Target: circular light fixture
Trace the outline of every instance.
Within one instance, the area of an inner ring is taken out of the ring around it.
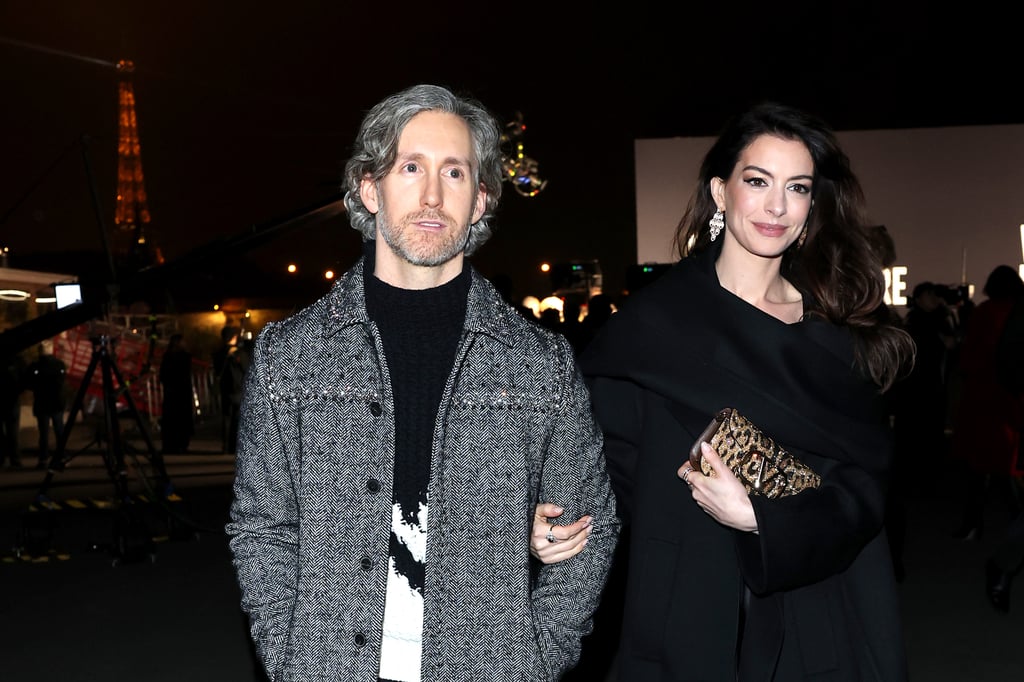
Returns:
[[[26,291],[15,289],[0,289],[0,300],[18,302],[26,300],[31,297],[30,293]]]

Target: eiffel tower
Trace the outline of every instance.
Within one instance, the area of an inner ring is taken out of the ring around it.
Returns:
[[[114,222],[118,232],[117,244],[126,269],[131,272],[163,263],[164,259],[159,249],[151,244],[147,231],[151,216],[148,208],[141,154],[141,145],[135,108],[135,97],[132,79],[135,64],[130,60],[120,60],[115,67],[121,75],[119,83],[119,123],[116,209]]]

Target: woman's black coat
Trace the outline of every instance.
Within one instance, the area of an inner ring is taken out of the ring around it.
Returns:
[[[891,458],[890,431],[879,392],[853,368],[853,345],[847,330],[813,317],[788,326],[721,288],[713,267],[717,248],[683,260],[631,298],[604,326],[580,359],[604,435],[607,459],[620,510],[630,527],[629,560],[618,679],[648,682],[695,680],[904,680],[907,676],[897,592],[883,526],[885,492]],[[823,475],[821,488],[776,500],[752,497],[760,534],[740,532],[720,525],[699,508],[677,473],[690,447],[717,409],[732,405]]]

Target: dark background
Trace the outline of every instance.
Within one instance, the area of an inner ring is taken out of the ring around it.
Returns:
[[[521,113],[526,124],[525,153],[536,160],[548,187],[534,198],[520,196],[507,184],[493,239],[473,259],[485,275],[511,277],[515,296],[547,294],[551,287],[538,267],[543,260],[600,259],[608,293],[620,293],[628,266],[636,262],[633,143],[636,138],[713,135],[730,115],[753,101],[770,97],[808,108],[841,130],[1019,123],[1020,56],[1010,12],[979,2],[939,9],[930,3],[787,3],[617,4],[601,11],[586,3],[453,3],[242,2],[238,0],[110,1],[43,0],[0,4],[0,246],[11,249],[10,266],[60,271],[86,262],[81,252],[103,254],[102,234],[111,235],[116,191],[117,60],[131,58],[151,224],[150,239],[170,261],[313,206],[338,192],[340,173],[363,112],[384,96],[415,82],[436,82],[481,99],[504,123]],[[346,270],[358,253],[359,238],[342,216],[286,232],[264,246],[205,261],[180,277],[209,289],[213,272],[230,273],[226,289],[275,285],[288,260],[301,266],[294,297],[310,298],[327,288],[319,273]],[[102,228],[89,191],[95,185]]]

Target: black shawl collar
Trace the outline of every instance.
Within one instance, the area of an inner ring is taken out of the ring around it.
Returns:
[[[714,268],[718,247],[684,259],[623,304],[621,311],[611,317],[581,357],[581,365],[589,382],[601,377],[631,381],[675,403],[677,416],[684,411],[684,425],[696,436],[718,408],[734,406],[789,449],[856,464],[875,471],[887,469],[892,451],[880,392],[854,369],[852,341],[846,329],[813,317],[795,324],[786,324],[738,298],[720,285]]]

